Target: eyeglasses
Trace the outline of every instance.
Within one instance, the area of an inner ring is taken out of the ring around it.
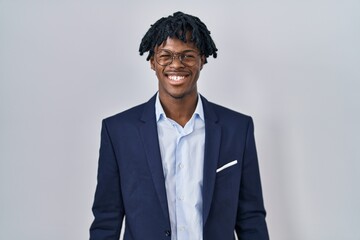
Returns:
[[[186,52],[178,53],[167,50],[159,50],[155,55],[155,59],[158,64],[162,66],[167,66],[171,64],[175,58],[178,58],[181,63],[186,66],[191,67],[197,64],[199,59],[200,58],[198,58],[200,54],[194,51],[190,51]]]

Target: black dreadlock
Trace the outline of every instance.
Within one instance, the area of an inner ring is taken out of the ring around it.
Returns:
[[[191,31],[191,37],[190,41],[194,42],[196,46],[200,51],[201,54],[205,56],[205,63],[207,62],[206,58],[212,55],[216,59],[218,50],[216,47],[205,24],[197,17],[180,12],[175,12],[172,17],[171,15],[166,18],[164,17],[155,22],[150,28],[145,35],[142,40],[139,49],[140,55],[142,55],[149,50],[149,53],[146,60],[148,61],[154,54],[154,48],[162,44],[168,37],[173,38],[174,36],[180,40],[186,43],[186,33]]]

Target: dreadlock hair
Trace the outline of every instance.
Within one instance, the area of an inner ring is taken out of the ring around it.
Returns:
[[[160,46],[168,37],[172,38],[175,37],[182,41],[186,43],[186,33],[189,32],[191,33],[191,37],[190,41],[194,43],[196,47],[200,50],[200,54],[205,56],[205,63],[207,63],[206,58],[212,55],[216,59],[218,50],[216,47],[205,24],[197,17],[187,14],[180,12],[174,12],[173,16],[164,17],[155,22],[150,28],[142,39],[139,49],[140,55],[143,55],[145,52],[150,51],[146,59],[148,62],[154,54],[154,50],[156,46]]]

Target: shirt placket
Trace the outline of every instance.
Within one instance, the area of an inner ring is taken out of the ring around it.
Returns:
[[[176,208],[177,236],[177,240],[183,240],[190,239],[188,225],[187,227],[186,211],[187,197],[188,199],[186,188],[186,182],[189,178],[187,170],[186,172],[188,154],[190,150],[186,138],[193,130],[193,126],[187,126],[184,129],[178,125],[177,126],[178,137],[177,140],[175,157],[176,167]]]

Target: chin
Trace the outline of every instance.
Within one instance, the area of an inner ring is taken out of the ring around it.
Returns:
[[[173,94],[169,95],[174,98],[180,100],[178,99],[182,99],[186,96],[184,94],[180,95],[171,95]]]
[[[187,94],[177,92],[173,92],[167,91],[169,92],[164,92],[165,94],[166,95],[172,98],[177,99],[181,99],[185,97],[186,95]]]

